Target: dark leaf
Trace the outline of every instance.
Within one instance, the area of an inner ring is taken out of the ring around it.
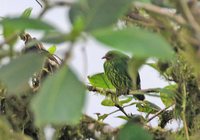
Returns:
[[[128,123],[120,130],[119,135],[119,140],[153,140],[153,136],[145,130],[145,129],[138,125],[130,123]]]
[[[84,104],[85,96],[85,88],[84,86],[78,79],[71,69],[70,69],[65,66],[64,66],[52,76],[47,78],[36,97],[33,100],[31,104],[33,110],[35,115],[36,123],[38,125],[40,125],[52,123],[58,124],[62,123],[73,124],[78,122],[81,116],[81,112]]]
[[[125,51],[128,51],[133,53],[135,58],[143,58],[154,57],[162,59],[172,59],[173,55],[173,51],[171,46],[166,42],[164,38],[157,34],[143,29],[137,28],[133,27],[135,28],[126,28],[122,30],[119,30],[115,31],[111,28],[104,29],[96,31],[92,33],[96,39],[108,46]]]
[[[55,30],[55,28],[53,26],[46,22],[42,21],[39,19],[28,18],[22,17],[19,17],[15,18],[4,18],[4,19],[0,21],[0,24],[4,25],[2,26],[6,25],[8,27],[12,27],[17,30],[23,30],[28,29],[41,30],[45,31],[46,30]]]
[[[103,27],[110,26],[115,23],[116,23],[120,16],[122,16],[127,10],[133,0],[114,0],[116,1],[110,0],[83,0],[71,7],[70,14],[70,18],[73,24],[78,18],[80,18],[81,17],[85,23],[86,29],[87,30],[91,30],[98,29]]]
[[[12,60],[11,61],[10,63],[0,68],[0,79],[7,87],[9,92],[7,93],[15,93],[15,94],[25,90],[28,86],[28,82],[31,77],[34,73],[40,71],[38,70],[42,68],[42,65],[44,61],[44,57],[39,54],[31,54],[29,53]]]

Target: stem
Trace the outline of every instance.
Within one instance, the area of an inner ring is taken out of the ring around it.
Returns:
[[[123,107],[117,104],[115,106],[123,113],[124,113],[125,116],[129,118],[131,117],[125,112],[125,111]]]
[[[41,9],[43,7],[41,3],[37,0],[34,0],[40,5]]]
[[[179,0],[181,6],[183,10],[185,16],[190,24],[194,30],[195,31],[199,33],[200,32],[200,28],[198,24],[194,18],[189,8],[186,0]]]
[[[188,130],[186,119],[185,115],[186,105],[187,94],[185,84],[184,82],[183,87],[183,96],[182,100],[183,98],[182,103],[182,110],[181,115],[183,120],[184,130],[185,128],[185,133],[187,140],[190,140]]]
[[[108,115],[114,114],[115,113],[121,110],[119,109],[115,110],[114,111],[109,113]],[[134,105],[136,103],[132,103],[124,106],[122,107],[124,108]]]
[[[167,17],[179,24],[186,24],[186,22],[182,16],[177,15],[174,13],[170,12],[171,9],[171,11],[175,9],[163,8],[162,8],[158,6],[151,4],[144,3],[140,2],[134,2],[134,6],[138,8],[142,8],[147,11],[155,13],[164,17]]]
[[[172,104],[172,105],[165,108],[156,113],[156,114],[147,120],[147,122],[149,122],[156,117],[165,111],[169,108],[173,106],[175,104]]]

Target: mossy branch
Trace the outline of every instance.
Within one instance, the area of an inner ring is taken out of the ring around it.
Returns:
[[[159,93],[161,89],[162,88],[150,88],[148,89],[134,90],[130,90],[129,93],[129,95],[144,95],[144,94],[146,95],[159,97],[159,95],[151,94],[149,93]],[[96,87],[90,85],[86,85],[86,87],[88,90],[89,91],[97,92],[103,95],[116,95],[116,93],[115,89],[107,89]]]

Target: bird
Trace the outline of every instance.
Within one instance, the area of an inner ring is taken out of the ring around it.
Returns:
[[[140,89],[140,77],[138,71],[137,73],[136,81],[132,81],[132,80],[128,72],[128,63],[130,59],[131,58],[127,55],[119,51],[115,50],[110,50],[112,51],[108,51],[102,58],[103,59],[105,59],[104,66],[103,64],[104,70],[104,72],[107,78],[116,89],[116,94],[117,96],[124,95],[128,95],[130,90],[136,90]],[[139,100],[144,100],[146,96],[142,95],[133,95]],[[137,85],[132,85],[135,84]]]

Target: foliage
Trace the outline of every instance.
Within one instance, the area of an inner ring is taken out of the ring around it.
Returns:
[[[154,139],[158,140],[193,139],[198,139],[200,128],[200,93],[199,89],[200,85],[200,76],[199,72],[200,68],[199,53],[200,40],[199,36],[200,32],[200,21],[199,0],[179,0],[175,1],[169,0],[115,0],[115,2],[111,0],[80,0],[75,2],[57,1],[50,3],[47,1],[43,1],[43,9],[39,15],[35,17],[31,16],[32,8],[26,8],[21,15],[10,17],[5,17],[1,19],[0,23],[3,40],[0,44],[0,139],[32,139],[37,140],[44,139],[43,129],[45,125],[50,125],[57,130],[54,139],[93,139],[97,140],[124,139],[128,140],[137,139],[150,140]],[[81,39],[85,44],[85,40],[92,37],[104,47],[120,50],[124,52],[128,52],[133,56],[130,60],[128,72],[132,78],[136,76],[134,74],[141,66],[146,65],[153,67],[169,84],[168,86],[161,88],[130,90],[128,95],[121,97],[116,96],[116,91],[114,87],[103,72],[88,76],[90,86],[83,82],[75,71],[70,66],[70,57],[76,43]],[[84,104],[86,104],[86,90],[89,93],[93,91],[105,96],[105,99],[101,102],[101,106],[112,107],[118,108],[112,112],[103,114],[97,114],[97,120],[83,114]],[[62,6],[66,8],[70,8],[68,15],[72,25],[71,32],[60,31],[56,27],[45,20],[44,16],[48,11],[57,6]],[[120,119],[126,120],[126,124],[114,129],[103,121],[116,112],[121,112],[125,115],[117,116]],[[142,101],[132,100],[134,94],[143,94],[146,96],[155,96],[161,100],[167,108],[162,109],[157,104],[147,100]],[[183,122],[183,127],[179,130],[172,132],[165,127],[172,118]],[[64,52],[64,57],[55,55],[57,46],[55,44],[65,43],[69,45]],[[138,115],[133,112],[127,113],[125,108],[131,106],[135,106],[142,115]],[[24,43],[24,47],[21,52],[15,49],[20,38]],[[157,116],[159,120],[158,127],[153,127],[148,124]],[[43,35],[40,39],[31,36],[32,29]],[[47,50],[43,47],[43,43],[48,43],[52,46]],[[149,59],[154,59],[153,63],[145,63]],[[3,65],[3,59],[8,59],[7,63]]]

